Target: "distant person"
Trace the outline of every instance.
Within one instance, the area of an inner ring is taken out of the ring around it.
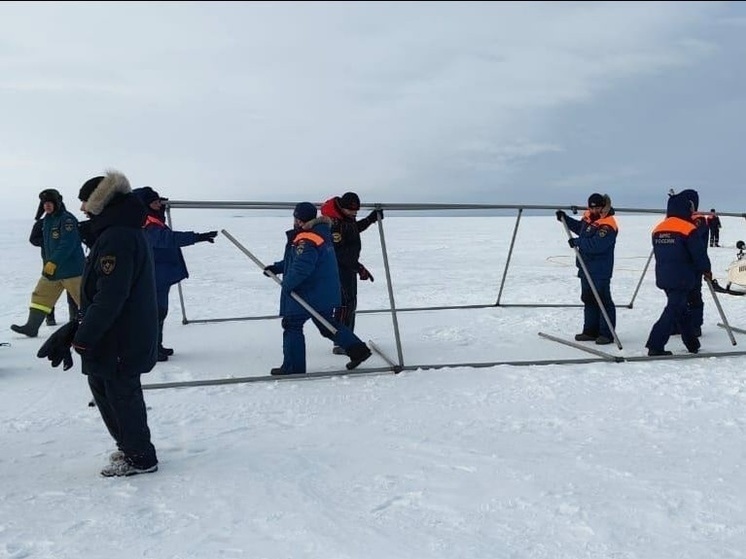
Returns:
[[[656,286],[666,293],[667,303],[658,321],[653,325],[646,343],[649,356],[672,355],[665,347],[672,332],[677,328],[689,353],[698,353],[701,344],[695,333],[695,325],[688,304],[690,293],[695,288],[701,277],[712,278],[711,267],[705,244],[692,219],[696,207],[692,199],[693,195],[699,195],[694,191],[685,191],[668,198],[666,218],[653,229],[652,240],[655,259]]]
[[[321,208],[321,215],[331,218],[331,232],[338,266],[341,290],[341,304],[335,311],[335,318],[354,332],[357,303],[357,279],[374,281],[374,277],[366,267],[359,261],[361,250],[361,244],[360,233],[364,231],[379,219],[383,219],[383,210],[374,210],[364,218],[357,221],[356,217],[360,207],[360,197],[354,192],[347,192],[340,196],[336,196],[326,201]],[[332,349],[335,354],[344,354],[343,348],[336,346]]]
[[[163,329],[169,306],[169,293],[171,286],[189,277],[188,270],[181,249],[199,242],[205,242],[214,243],[217,231],[198,233],[191,231],[172,231],[166,223],[164,202],[168,201],[168,198],[161,197],[158,192],[147,186],[132,191],[146,208],[147,214],[143,225],[149,243],[153,251],[155,269],[159,324],[158,333],[158,361],[166,361],[174,352],[173,348],[163,347]]]
[[[708,226],[710,235],[709,238],[709,247],[720,247],[719,240],[719,232],[721,228],[721,221],[714,208],[710,210],[710,215],[708,221]]]
[[[350,361],[346,364],[347,369],[353,369],[370,357],[371,351],[352,331],[334,318],[334,309],[340,304],[340,284],[330,227],[330,218],[323,216],[317,218],[317,208],[309,202],[301,202],[295,206],[293,228],[287,231],[284,259],[266,267],[264,271],[283,276],[280,303],[280,314],[282,318],[283,338],[283,364],[271,370],[271,375],[306,374],[305,338],[303,331],[304,325],[310,318],[324,337],[331,339],[337,346],[343,348]],[[337,334],[332,333],[291,296],[291,291],[295,293],[337,330]]]
[[[112,170],[104,176],[94,177],[84,183],[80,190],[81,210],[90,217],[91,233],[95,239],[85,266],[82,285],[80,322],[71,322],[56,331],[39,350],[38,356],[48,358],[54,367],[63,362],[63,369],[72,367],[71,346],[82,358],[82,368],[104,423],[118,447],[100,474],[105,477],[124,476],[154,472],[159,468],[156,452],[151,440],[140,376],[152,370],[157,361],[158,318],[153,257],[142,227],[146,214],[146,210],[132,193],[127,177]]]
[[[616,329],[616,310],[611,294],[610,284],[614,265],[614,251],[619,227],[614,217],[614,210],[609,196],[593,192],[588,199],[588,208],[580,221],[568,216],[563,210],[557,210],[556,215],[558,221],[566,220],[569,230],[579,236],[568,239],[570,247],[577,249],[584,262],[613,328]],[[574,336],[576,341],[593,341],[597,344],[604,345],[612,343],[614,338],[578,259],[575,260],[581,282],[581,300],[584,304],[584,320],[582,332]]]
[[[41,325],[52,311],[63,290],[71,297],[75,305],[79,306],[81,278],[85,258],[78,229],[78,220],[65,208],[62,195],[55,189],[45,189],[39,193],[40,205],[45,218],[37,221],[40,225],[35,225],[30,241],[34,244],[39,241],[44,262],[42,273],[32,294],[29,315],[24,325],[11,325],[12,331],[36,338]],[[41,239],[37,236],[39,227],[41,231]],[[37,218],[42,215],[37,212]]]

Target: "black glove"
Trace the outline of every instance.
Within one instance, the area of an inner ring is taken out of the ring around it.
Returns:
[[[371,224],[375,223],[380,219],[382,220],[384,217],[383,210],[381,209],[376,209],[371,212],[367,217],[367,219]]]
[[[568,238],[568,244],[570,247],[571,248],[576,248],[577,246],[577,239],[575,238]]]
[[[275,264],[273,264],[264,267],[264,275],[268,277],[271,277],[268,272],[270,272],[276,275],[283,273],[281,267]]]
[[[55,331],[40,348],[37,354],[37,358],[46,358],[50,360],[52,367],[58,367],[62,362],[64,372],[73,366],[73,361],[70,349],[75,335],[78,328],[78,321],[73,321],[67,323]]]
[[[555,214],[558,221],[562,221],[567,217],[565,212],[561,210],[557,210]]]
[[[214,240],[218,233],[217,231],[209,231],[211,232],[199,233],[196,236],[196,242],[204,242],[206,241],[210,243],[214,243]]]
[[[365,281],[366,280],[370,280],[368,281],[374,282],[374,278],[373,276],[365,266],[359,263],[358,268],[358,274],[361,280]]]
[[[86,247],[90,250],[95,243],[96,238],[93,232],[91,220],[85,220],[78,223],[78,230],[81,240]]]
[[[705,271],[703,274],[704,278],[708,280],[713,281],[713,275],[711,271]]]

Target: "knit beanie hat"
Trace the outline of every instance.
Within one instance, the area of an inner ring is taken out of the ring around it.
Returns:
[[[96,176],[86,181],[82,186],[79,192],[78,199],[83,202],[89,201],[88,200],[100,183],[104,180],[104,176]]]
[[[603,208],[605,204],[604,196],[598,193],[593,193],[588,199],[588,208]]]
[[[158,192],[153,189],[149,186],[138,188],[133,190],[133,192],[144,205],[149,206],[153,201],[160,200],[166,201],[169,199],[160,196]]]
[[[316,218],[317,214],[317,209],[312,203],[308,202],[301,202],[296,205],[294,211],[293,216],[302,222],[307,222],[312,220]]]
[[[352,192],[347,192],[340,197],[339,204],[341,208],[349,210],[356,211],[360,209],[360,201],[359,197],[356,193]]]

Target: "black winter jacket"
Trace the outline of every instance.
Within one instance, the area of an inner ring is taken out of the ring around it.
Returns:
[[[142,229],[146,210],[130,191],[126,176],[111,172],[97,188],[111,189],[111,195],[100,214],[92,217],[91,226],[95,240],[84,269],[81,288],[81,322],[72,344],[81,348],[83,374],[112,378],[117,375],[136,375],[149,372],[157,362],[158,317],[152,252]]]

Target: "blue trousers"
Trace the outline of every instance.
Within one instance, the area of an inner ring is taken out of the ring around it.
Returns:
[[[666,289],[667,303],[659,319],[653,326],[646,344],[647,348],[659,351],[664,350],[672,332],[677,331],[681,333],[682,340],[688,349],[699,348],[699,341],[694,334],[695,326],[692,314],[687,302],[691,291]]]
[[[694,326],[702,327],[703,323],[703,317],[704,305],[702,293],[702,278],[700,277],[695,288],[690,291],[688,295],[688,306]]]
[[[305,339],[303,329],[306,322],[311,319],[318,329],[321,335],[333,341],[335,346],[339,346],[346,350],[355,345],[364,343],[347,327],[343,325],[333,318],[333,309],[318,312],[321,316],[338,330],[335,336],[320,322],[306,313],[282,317],[283,337],[283,360],[282,369],[288,373],[297,374],[306,374],[306,362]]]
[[[604,318],[600,308],[594,296],[590,285],[584,275],[581,279],[581,300],[584,304],[584,321],[583,332],[590,335],[603,336],[609,339],[613,339],[611,332]],[[610,287],[610,280],[598,280],[594,279],[594,284],[598,293],[604,308],[610,320],[613,327],[616,328],[616,308],[611,296]]]

